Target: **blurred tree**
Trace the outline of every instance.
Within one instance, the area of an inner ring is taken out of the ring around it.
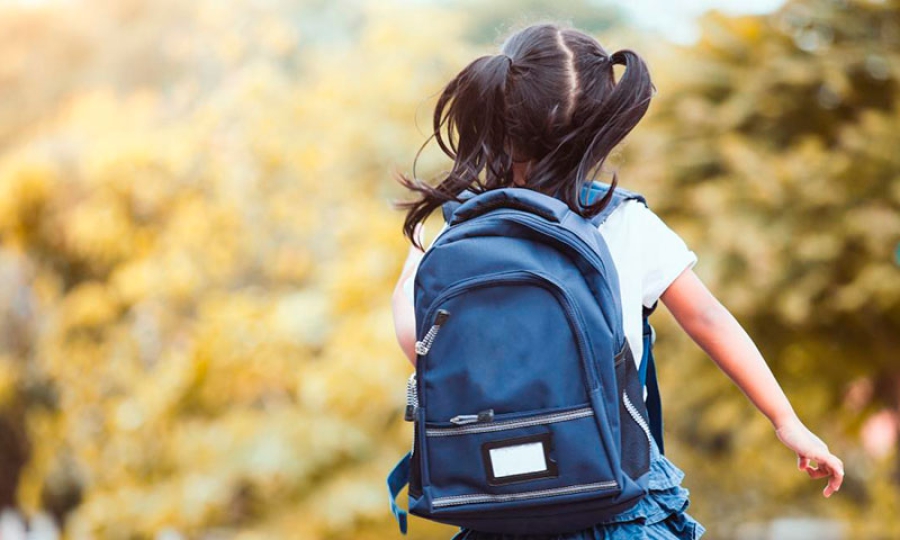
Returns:
[[[433,91],[469,51],[432,41],[433,31],[459,42],[459,17],[446,11],[359,2],[161,2],[91,0],[0,8],[0,59],[12,97],[45,91],[43,98],[5,101],[0,168],[0,274],[11,279],[0,284],[0,460],[0,505],[16,502],[27,515],[42,508],[57,514],[71,538],[149,538],[166,531],[176,535],[257,538],[383,537],[395,528],[385,504],[384,474],[408,446],[410,436],[400,414],[409,367],[394,342],[388,299],[404,252],[397,214],[388,202],[399,190],[385,185],[391,163],[417,144],[413,105]],[[65,67],[60,76],[45,77],[29,59]],[[96,14],[86,25],[83,10]]]
[[[900,4],[893,2],[794,0],[772,15],[731,18],[712,12],[704,18],[702,38],[695,47],[673,49],[660,65],[660,91],[646,127],[629,150],[630,179],[649,195],[651,203],[699,251],[698,271],[758,342],[800,412],[847,459],[848,481],[838,500],[870,509],[868,534],[897,535],[900,522],[883,510],[899,503],[898,486],[857,452],[843,433],[855,434],[868,414],[879,409],[900,410],[900,270],[894,255],[900,240],[900,139],[897,129],[900,68]],[[667,353],[680,359],[665,368],[667,402],[671,404],[668,426],[679,442],[691,444],[690,470],[706,471],[698,483],[712,489],[725,488],[730,496],[703,490],[701,515],[736,523],[764,513],[783,513],[795,499],[794,512],[826,512],[812,503],[812,488],[801,488],[804,478],[786,476],[789,454],[765,451],[775,440],[766,423],[683,341]],[[873,391],[861,399],[848,400],[849,389],[869,381]],[[772,497],[779,504],[767,505],[761,497]]]
[[[392,2],[87,0],[0,6],[0,80],[7,98],[0,105],[0,505],[14,501],[28,515],[43,507],[65,521],[67,537],[385,538],[397,534],[385,503],[384,474],[408,446],[411,431],[401,415],[407,365],[394,342],[388,299],[406,248],[388,199],[402,195],[388,177],[394,163],[408,163],[428,129],[430,106],[440,86],[517,20],[522,3],[419,5]],[[848,459],[849,484],[830,505],[872,537],[893,534],[898,494],[883,465],[848,440],[875,411],[897,411],[898,231],[897,4],[795,0],[773,16],[732,18],[711,14],[696,48],[654,48],[651,61],[661,94],[626,148],[622,181],[640,190],[700,255],[698,270],[757,337],[801,411]],[[798,475],[785,475],[789,454],[762,454],[775,442],[770,430],[684,339],[675,337],[660,342],[671,452],[688,470],[700,517],[729,537],[735,523],[787,513],[825,513],[812,488]],[[608,35],[618,12],[582,1],[526,9]],[[448,538],[451,529],[414,519],[410,538]],[[447,166],[432,144],[420,162],[422,177]]]

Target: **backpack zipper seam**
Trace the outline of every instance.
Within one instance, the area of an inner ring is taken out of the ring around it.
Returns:
[[[498,431],[560,422],[573,420],[592,416],[596,413],[590,405],[576,410],[552,413],[547,413],[527,418],[503,420],[482,424],[426,428],[426,437],[439,437]]]
[[[652,435],[647,423],[640,414],[635,405],[631,401],[627,393],[623,391],[623,402],[627,411],[632,418],[642,429],[648,439],[648,443],[652,443]]]
[[[561,495],[580,493],[597,489],[618,488],[618,482],[614,480],[587,484],[583,484],[508,494],[470,494],[440,497],[434,499],[431,504],[436,507],[459,505],[472,503],[503,502],[513,501],[544,496]]]

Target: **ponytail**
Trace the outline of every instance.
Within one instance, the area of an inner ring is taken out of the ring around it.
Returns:
[[[412,179],[398,173],[398,180],[404,187],[422,195],[418,201],[398,203],[398,207],[408,209],[403,229],[405,236],[416,246],[423,249],[414,233],[416,226],[445,202],[456,199],[463,190],[474,187],[476,192],[512,185],[512,158],[507,142],[507,107],[505,95],[510,72],[514,70],[512,58],[504,54],[483,56],[473,61],[445,86],[437,102],[433,119],[433,133],[417,152],[416,160],[426,144],[433,138],[444,153],[455,161],[452,169],[436,187],[432,187],[417,179],[414,166]],[[479,175],[486,170],[485,181],[480,180]]]
[[[569,184],[573,192],[569,192],[569,200],[575,200],[586,216],[596,215],[607,205],[618,182],[617,174],[613,172],[611,188],[601,200],[588,204],[589,201],[582,201],[583,186],[593,178],[593,171],[601,168],[609,154],[639,122],[646,113],[655,88],[651,81],[647,65],[639,55],[631,50],[625,49],[608,56],[597,54],[596,70],[609,70],[609,77],[614,80],[613,66],[617,64],[625,65],[625,70],[621,78],[613,87],[611,91],[585,122],[587,129],[594,134],[587,146],[576,170],[575,181]]]

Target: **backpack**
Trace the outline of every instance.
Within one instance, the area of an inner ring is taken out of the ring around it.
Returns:
[[[413,446],[387,477],[391,509],[404,535],[408,518],[395,499],[408,483],[408,512],[420,517],[460,527],[503,534],[559,534],[586,528],[634,506],[647,492],[652,438],[662,451],[662,425],[652,352],[653,330],[648,321],[652,309],[644,311],[644,356],[639,372],[624,335],[617,273],[598,226],[625,200],[645,201],[641,195],[617,187],[604,211],[588,221],[557,199],[525,188],[500,188],[477,194],[469,192],[442,207],[448,226],[422,258],[415,279],[416,371],[408,380],[406,418],[413,423]],[[589,202],[603,196],[610,187],[596,182],[587,186]]]

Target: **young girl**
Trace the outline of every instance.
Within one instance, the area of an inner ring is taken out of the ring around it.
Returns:
[[[415,328],[412,288],[416,266],[422,255],[421,224],[432,212],[467,189],[478,192],[505,187],[519,187],[552,194],[586,217],[596,215],[607,202],[606,198],[587,205],[579,195],[612,150],[643,117],[654,90],[644,60],[628,49],[609,55],[595,39],[575,29],[557,24],[537,24],[516,32],[505,41],[499,54],[478,58],[461,71],[444,89],[436,105],[433,137],[454,163],[451,170],[435,188],[401,175],[400,182],[420,197],[402,205],[408,209],[403,231],[413,244],[392,299],[397,338],[405,354],[415,364]],[[827,446],[801,423],[752,340],[726,308],[707,289],[692,269],[697,259],[680,238],[640,201],[630,200],[618,207],[598,229],[609,247],[619,277],[625,335],[638,363],[642,356],[642,309],[653,309],[660,299],[684,330],[743,391],[772,424],[778,439],[798,455],[798,466],[813,478],[829,478],[823,494],[828,497],[840,488],[844,474],[842,462],[828,450]],[[684,474],[654,447],[649,495],[632,508],[607,521],[584,530],[551,538],[578,539],[697,539],[705,529],[686,513],[689,492],[680,486]],[[455,540],[512,538],[462,528]],[[613,65],[624,65],[622,79],[615,81]]]

